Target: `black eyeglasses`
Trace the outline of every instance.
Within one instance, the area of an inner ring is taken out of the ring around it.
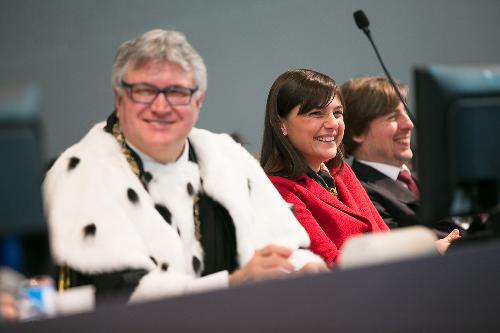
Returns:
[[[132,100],[137,103],[150,104],[157,98],[160,93],[164,94],[167,101],[171,106],[182,106],[189,105],[194,94],[198,89],[198,87],[190,88],[175,86],[170,86],[161,90],[155,86],[143,83],[131,84],[122,80],[122,86],[128,89],[129,95]]]

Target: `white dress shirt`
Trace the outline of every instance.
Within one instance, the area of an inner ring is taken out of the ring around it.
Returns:
[[[366,161],[362,160],[356,160],[359,162],[369,166],[373,168],[387,176],[395,181],[398,179],[398,174],[399,176],[400,171],[405,170],[410,171],[408,167],[404,164],[400,167],[383,163]],[[404,182],[401,182],[406,188],[407,186]]]

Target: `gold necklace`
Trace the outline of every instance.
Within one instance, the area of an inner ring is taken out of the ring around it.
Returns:
[[[318,175],[318,176],[328,189],[331,194],[335,197],[338,198],[338,194],[335,183],[334,182],[332,187],[328,186],[321,176]],[[324,163],[321,163],[320,166],[320,170],[322,170],[326,172],[332,179],[333,181],[333,178],[330,173],[327,167]]]
[[[132,153],[126,144],[125,139],[119,125],[118,121],[116,121],[113,125],[112,129],[112,133],[115,138],[120,145],[121,152],[125,157],[133,173],[143,182],[140,176],[141,172],[138,164]]]

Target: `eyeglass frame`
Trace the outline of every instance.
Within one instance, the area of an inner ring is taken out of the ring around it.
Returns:
[[[122,87],[127,89],[130,97],[133,102],[143,104],[149,105],[153,103],[157,99],[160,94],[163,94],[167,102],[171,106],[186,106],[190,104],[192,100],[193,95],[198,91],[199,87],[197,85],[193,88],[174,86],[169,86],[163,89],[161,89],[153,85],[145,83],[129,83],[122,79],[121,83]],[[138,101],[134,99],[132,89],[137,86],[145,86],[151,88],[156,91],[154,98],[149,102]],[[174,104],[170,101],[168,97],[168,93],[174,91],[178,91],[181,89],[185,89],[190,92],[189,101],[185,104]]]

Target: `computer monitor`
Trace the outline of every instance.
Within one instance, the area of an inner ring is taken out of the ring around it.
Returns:
[[[39,91],[36,85],[0,85],[0,236],[23,236],[29,234],[40,233],[46,230],[43,214],[41,195],[41,186],[43,170],[42,161],[42,137],[40,129],[40,118],[38,114]]]
[[[420,216],[423,223],[430,223],[446,216],[459,216],[486,213],[500,202],[500,66],[474,66],[470,67],[448,66],[427,66],[414,69],[416,106],[417,112],[418,171],[421,182],[421,207]]]

